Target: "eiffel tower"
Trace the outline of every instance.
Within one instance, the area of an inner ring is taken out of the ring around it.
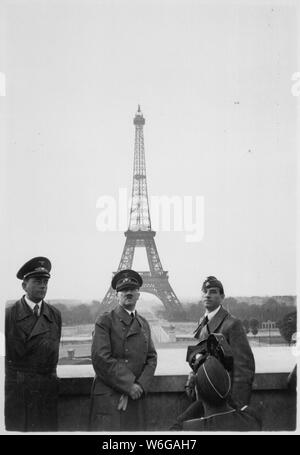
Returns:
[[[134,256],[135,248],[145,248],[146,250],[149,268],[150,272],[144,271],[138,271],[143,279],[143,285],[139,291],[152,294],[161,300],[170,316],[180,315],[184,313],[182,306],[171,286],[169,282],[168,272],[164,271],[161,263],[154,239],[156,232],[151,229],[151,225],[147,187],[145,157],[143,127],[146,121],[138,105],[138,110],[134,118],[135,132],[135,143],[132,196],[129,225],[128,230],[124,233],[126,238],[125,244],[119,265],[118,271],[125,269],[131,269]],[[105,296],[102,302],[106,307],[112,308],[116,303],[116,292],[110,287]]]

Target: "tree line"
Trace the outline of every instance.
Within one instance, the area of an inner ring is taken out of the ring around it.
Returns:
[[[294,305],[289,305],[284,303],[280,303],[273,297],[266,298],[263,304],[249,304],[245,302],[239,301],[231,297],[226,297],[223,302],[223,306],[233,315],[242,321],[256,319],[261,327],[262,322],[270,320],[277,323],[283,319],[288,313],[295,312],[296,308]],[[93,300],[91,304],[82,304],[69,306],[62,303],[55,303],[55,305],[61,312],[64,325],[74,325],[94,323],[98,315],[99,315],[109,310],[97,300]],[[203,314],[205,310],[204,305],[200,302],[184,302],[183,307],[184,311],[183,315],[179,316],[166,311],[163,306],[157,311],[155,311],[156,315],[170,321],[180,317],[182,319],[193,322],[198,320]]]
[[[297,314],[295,305],[278,302],[274,297],[265,298],[262,304],[250,304],[246,302],[240,301],[232,297],[224,298],[223,307],[236,317],[242,321],[246,333],[250,332],[254,335],[258,335],[262,322],[270,321],[274,322],[284,340],[289,344],[291,343],[293,334],[297,331]],[[205,311],[203,303],[199,302],[197,303],[188,303],[184,305],[186,321],[198,321]],[[170,315],[164,310],[160,310],[159,315],[170,320],[176,320],[176,313]]]
[[[266,298],[263,304],[249,304],[246,302],[238,302],[235,298],[229,297],[224,299],[223,306],[233,315],[241,320],[245,329],[246,333],[258,334],[262,322],[270,321],[275,322],[283,338],[290,344],[293,335],[296,331],[297,324],[296,317],[296,306],[283,303],[279,303],[274,297]],[[69,306],[62,303],[55,303],[55,307],[61,310],[63,325],[70,325],[93,324],[99,315],[110,309],[101,304],[99,300],[94,300],[89,304],[82,304]],[[171,313],[162,307],[159,310],[155,311],[156,315],[170,321],[189,321],[194,322],[198,321],[205,311],[204,305],[200,302],[196,303],[191,302],[187,302],[183,304],[184,313],[179,316],[178,313]]]
[[[90,304],[68,305],[61,303],[57,303],[53,304],[61,313],[63,325],[73,325],[90,324],[94,323],[96,319],[99,314],[104,312],[105,308],[100,304],[100,301],[94,300]]]

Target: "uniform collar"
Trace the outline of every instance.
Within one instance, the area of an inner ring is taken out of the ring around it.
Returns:
[[[220,308],[211,320],[209,321],[208,326],[210,330],[210,333],[217,331],[220,325],[223,321],[223,320],[229,316],[229,314],[221,305]]]
[[[218,313],[221,308],[221,305],[219,305],[214,311],[210,312],[205,312],[204,317],[207,317],[209,322],[217,313]]]
[[[34,308],[37,304],[39,307],[39,314],[41,310],[42,299],[41,301],[36,303],[30,300],[26,294],[24,297],[24,298],[29,307],[33,310],[34,310]]]
[[[18,320],[21,320],[25,318],[33,315],[33,313],[31,309],[27,303],[25,299],[25,296],[23,296],[22,299],[16,302],[17,316],[16,316]],[[42,301],[41,312],[42,315],[46,317],[51,323],[53,320],[49,307],[45,301]]]
[[[127,310],[120,305],[118,304],[115,309],[114,311],[117,313],[120,319],[121,320],[127,325],[131,324],[132,320],[132,318],[130,314],[131,312]],[[136,320],[137,320],[140,325],[142,325],[141,322],[139,315],[135,309],[134,311]]]
[[[135,309],[132,311],[127,310],[126,308],[122,307],[131,317],[131,315],[133,312],[134,316],[136,316],[136,310]]]
[[[213,311],[214,312],[208,313],[211,315],[207,325],[210,334],[211,333],[216,332],[223,321],[223,320],[229,316],[229,314],[221,305],[220,307]],[[194,332],[196,334],[193,336],[201,341],[207,338],[208,334],[207,328],[206,330],[201,330],[204,328],[204,324],[205,314],[200,320],[199,324],[197,328]]]

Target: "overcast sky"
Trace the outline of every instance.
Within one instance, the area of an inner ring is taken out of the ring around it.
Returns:
[[[203,222],[204,234],[200,241],[187,243],[186,232],[158,232],[155,238],[163,268],[169,271],[170,283],[181,300],[199,297],[202,280],[208,275],[215,275],[223,282],[227,295],[279,295],[296,293],[296,212],[297,140],[296,119],[298,99],[291,94],[292,74],[300,70],[297,58],[297,16],[294,2],[220,2],[148,0],[108,1],[11,1],[1,3],[1,71],[6,75],[6,96],[1,96],[1,239],[3,243],[1,258],[1,300],[20,297],[22,284],[15,276],[19,267],[32,256],[45,255],[51,259],[53,266],[48,298],[101,299],[108,288],[113,271],[117,270],[125,240],[123,231],[98,232],[96,222],[100,211],[97,200],[104,194],[118,199],[119,188],[126,188],[131,194],[134,145],[133,119],[139,103],[146,120],[144,131],[149,196],[203,197],[204,203]]]

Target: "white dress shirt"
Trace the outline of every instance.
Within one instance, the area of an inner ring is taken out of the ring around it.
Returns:
[[[221,305],[219,305],[214,311],[210,312],[205,312],[204,318],[205,317],[207,316],[208,320],[208,321],[212,321],[211,320],[217,313],[219,311],[221,307]]]
[[[135,317],[136,313],[135,310],[131,311],[127,310],[126,308],[122,307],[131,317],[132,312]]]
[[[30,300],[26,294],[25,296],[25,300],[26,302],[32,310],[33,312],[36,305],[37,304],[39,308],[38,311],[38,316],[40,315],[41,309],[42,299],[41,301],[36,303]]]

